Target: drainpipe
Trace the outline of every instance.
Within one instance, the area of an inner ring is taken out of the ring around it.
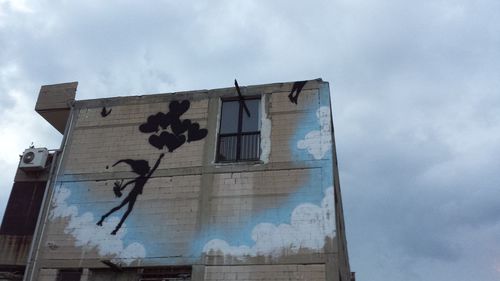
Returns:
[[[38,260],[41,246],[51,203],[52,202],[53,192],[57,178],[59,174],[63,159],[64,159],[65,150],[68,140],[68,136],[73,126],[74,108],[74,102],[71,106],[71,111],[67,122],[60,149],[55,150],[49,174],[49,178],[46,185],[41,207],[32,241],[30,247],[27,264],[24,276],[22,281],[30,281],[37,280],[38,270],[39,264]],[[57,164],[57,168],[54,174],[54,168]],[[60,153],[61,157],[58,157]]]

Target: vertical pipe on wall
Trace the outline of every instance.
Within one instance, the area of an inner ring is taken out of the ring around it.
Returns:
[[[73,125],[74,113],[74,104],[73,102],[64,133],[60,148],[56,152],[54,155],[55,158],[52,162],[47,183],[42,201],[40,213],[39,214],[28,257],[27,265],[24,274],[23,281],[29,281],[36,280],[39,279],[35,277],[38,270],[38,257],[49,212],[50,206],[50,202],[52,201],[53,191],[57,178],[59,174],[64,154],[65,154],[65,148],[68,141],[68,137]],[[54,174],[54,168],[57,164],[57,167]]]
[[[33,237],[30,247],[27,264],[25,271],[23,280],[27,280],[28,276],[32,275],[32,267],[34,264],[35,260],[33,256],[35,251],[35,246],[41,238],[39,236],[40,228],[42,221],[43,215],[48,207],[49,200],[47,200],[48,195],[52,180],[53,176],[54,168],[56,164],[59,159],[58,155],[60,152],[60,150],[56,150],[53,156],[49,173],[49,177],[45,187],[44,195],[43,196],[39,214],[37,220]]]

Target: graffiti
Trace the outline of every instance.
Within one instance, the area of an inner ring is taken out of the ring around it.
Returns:
[[[77,206],[70,203],[71,190],[78,190],[81,186],[72,182],[70,186],[59,188],[53,199],[53,208],[50,215],[50,219],[65,218],[70,220],[63,231],[67,234],[71,234],[75,240],[75,246],[84,246],[96,249],[100,256],[113,255],[118,258],[117,262],[121,262],[128,265],[137,260],[143,259],[146,255],[146,251],[143,245],[136,241],[125,242],[123,238],[127,233],[127,228],[121,231],[117,235],[109,236],[109,232],[112,230],[114,225],[118,222],[118,218],[112,217],[101,227],[96,226],[94,222],[94,215],[90,212],[80,210]]]
[[[169,112],[167,113],[160,112],[148,117],[146,123],[144,123],[139,126],[139,130],[144,133],[153,133],[148,140],[150,144],[160,150],[166,147],[170,153],[184,144],[184,143],[203,139],[208,133],[208,129],[201,129],[199,124],[188,119],[182,120],[179,117],[186,112],[190,108],[190,103],[187,99],[181,102],[175,101],[170,102],[169,107]],[[184,135],[187,131],[187,137]]]
[[[321,159],[321,169],[305,169],[297,162],[297,169],[304,170],[300,181],[288,179],[288,183],[276,184],[293,171],[277,177],[273,171],[271,182],[262,180],[251,171],[237,172],[228,179],[221,177],[236,202],[241,202],[242,206],[206,209],[196,203],[198,196],[212,196],[206,190],[202,171],[198,173],[193,169],[185,169],[190,173],[187,179],[183,168],[192,164],[175,165],[173,158],[178,159],[204,153],[205,145],[192,150],[182,146],[188,143],[204,140],[208,135],[206,124],[216,112],[207,110],[199,120],[189,116],[195,105],[191,100],[180,100],[163,103],[162,109],[143,113],[154,105],[139,106],[138,111],[142,116],[138,123],[128,122],[125,127],[120,125],[114,140],[126,137],[133,137],[123,155],[113,158],[105,163],[99,162],[99,169],[106,168],[105,183],[76,180],[60,186],[55,196],[52,218],[65,219],[64,232],[73,236],[75,246],[94,248],[99,256],[117,260],[121,263],[154,266],[159,263],[154,257],[163,257],[167,263],[174,265],[185,258],[201,259],[205,255],[223,255],[243,261],[251,257],[264,256],[274,258],[306,253],[322,253],[335,237],[335,199],[331,185],[332,178],[331,159],[328,153],[332,148],[331,124],[329,107],[323,106],[305,102],[304,91],[299,116],[306,118],[307,122],[287,124],[287,135],[280,139],[272,138],[271,133],[276,123],[271,123],[275,111],[266,109],[272,95],[261,98],[262,116],[258,118],[261,126],[260,159],[264,163],[282,160],[271,154],[271,146],[291,153],[290,161],[304,161],[314,159]],[[252,108],[235,79],[235,88],[231,91],[237,108],[246,117],[243,110]],[[296,104],[305,85],[305,81],[292,83],[282,97]],[[200,228],[190,227],[199,223],[196,219],[198,212],[210,212],[210,222]],[[103,118],[111,114],[111,107],[103,107],[101,114]],[[106,121],[106,127],[99,127],[101,123],[97,119],[96,128],[103,131],[113,126]],[[202,112],[209,103],[202,100],[197,111]],[[163,169],[167,167],[178,168],[179,172],[171,173]],[[228,166],[214,173],[222,173],[233,168]],[[210,186],[218,187],[216,180],[205,183]],[[135,148],[136,139],[140,139],[143,144]],[[166,152],[180,151],[179,155],[170,155]],[[295,108],[286,101],[285,109]],[[140,156],[146,147],[148,157]],[[319,105],[323,105],[327,99],[321,98]],[[236,201],[239,195],[244,195],[242,201]],[[78,174],[79,170],[66,172]],[[265,196],[260,197],[261,191],[265,191]],[[101,198],[106,191],[108,198]],[[130,132],[140,136],[129,136]],[[216,191],[225,192],[222,187]],[[281,142],[272,144],[271,140]],[[241,185],[237,182],[241,176]]]
[[[102,108],[101,115],[104,119],[106,117],[111,113],[112,109],[108,109],[110,110],[108,111],[105,106]]]
[[[293,84],[292,89],[289,95],[288,96],[291,102],[297,104],[298,98],[299,95],[303,88],[307,82],[308,81],[298,81]],[[294,94],[295,91],[295,96]]]
[[[139,176],[133,180],[126,183],[122,186],[122,182],[115,182],[113,189],[114,192],[117,197],[121,197],[122,193],[120,192],[123,190],[130,184],[135,183],[134,187],[132,189],[122,202],[121,204],[111,209],[109,212],[102,216],[100,220],[96,223],[98,226],[102,226],[102,224],[107,217],[116,211],[128,204],[127,210],[126,211],[119,222],[111,233],[114,236],[121,227],[123,223],[131,212],[134,206],[137,199],[138,195],[142,194],[144,186],[154,172],[158,167],[162,158],[165,156],[163,152],[159,157],[152,170],[146,160],[139,160],[125,159],[117,161],[113,166],[115,166],[120,163],[126,163],[131,167],[133,172],[137,173]]]
[[[183,145],[186,141],[189,142],[203,139],[208,133],[208,129],[200,129],[200,125],[188,119],[182,120],[179,117],[186,112],[190,107],[190,103],[187,99],[181,102],[175,101],[170,102],[169,107],[169,113],[160,112],[149,116],[146,122],[139,126],[139,130],[144,133],[153,133],[148,140],[152,146],[161,150],[165,147],[171,152]],[[106,218],[115,212],[127,205],[127,209],[111,234],[114,236],[121,227],[123,223],[132,211],[138,196],[141,194],[146,183],[158,167],[165,154],[163,152],[151,169],[147,160],[141,160],[123,159],[116,162],[113,167],[120,163],[124,163],[129,165],[134,173],[138,174],[138,177],[123,184],[123,180],[114,182],[113,191],[116,197],[121,197],[124,189],[129,185],[134,184],[133,188],[119,205],[111,209],[108,213],[104,214],[96,224],[101,227]],[[163,131],[158,135],[160,128]],[[166,130],[170,127],[170,131]],[[187,131],[187,138],[185,134]]]

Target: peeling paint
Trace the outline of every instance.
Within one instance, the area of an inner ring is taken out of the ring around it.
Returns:
[[[271,120],[272,119],[268,118],[268,114],[266,106],[268,100],[264,95],[261,101],[261,110],[262,114],[261,125],[261,151],[260,160],[264,162],[264,163],[268,163],[271,151],[271,126],[272,128]]]
[[[317,110],[316,114],[318,121],[320,125],[320,130],[313,130],[306,134],[305,138],[297,143],[297,148],[301,149],[305,149],[309,153],[317,160],[323,159],[327,153],[331,150],[332,146],[331,126],[330,117],[330,108],[326,106],[322,106]]]

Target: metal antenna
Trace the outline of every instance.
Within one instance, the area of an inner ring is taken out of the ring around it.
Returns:
[[[247,107],[243,97],[240,90],[239,86],[236,79],[235,80],[235,86],[239,97],[239,101],[241,105],[242,104],[245,111],[248,117],[250,117],[250,113]]]

